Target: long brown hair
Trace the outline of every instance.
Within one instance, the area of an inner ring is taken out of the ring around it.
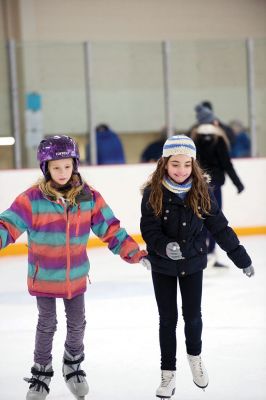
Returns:
[[[38,186],[44,195],[53,199],[57,200],[62,197],[64,193],[64,197],[72,206],[77,204],[76,202],[76,198],[79,193],[80,193],[84,186],[84,182],[80,182],[79,178],[77,175],[73,174],[71,178],[71,180],[73,184],[71,188],[67,191],[62,194],[62,192],[54,186],[52,180],[45,181],[47,180],[44,177],[39,180],[36,184],[35,186]]]
[[[201,168],[196,160],[192,159],[192,171],[191,175],[192,179],[192,186],[186,198],[186,203],[193,211],[199,218],[203,218],[203,214],[209,214],[211,207],[211,203],[208,188],[207,176]],[[142,186],[142,193],[146,187],[150,187],[151,191],[149,197],[149,202],[154,211],[155,215],[159,217],[162,213],[163,197],[162,183],[163,179],[166,172],[166,166],[168,161],[170,157],[162,157],[157,161],[157,166],[155,170],[147,182]]]

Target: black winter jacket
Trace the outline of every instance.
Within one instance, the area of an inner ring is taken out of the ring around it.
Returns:
[[[228,149],[224,140],[222,137],[215,137],[215,135],[204,135],[198,134],[195,140],[195,144],[197,149],[197,159],[199,160],[201,167],[212,177],[212,182],[220,185],[221,187],[225,181],[225,173],[227,173],[230,178],[239,191],[243,190],[243,185],[238,176],[235,170],[231,161]]]
[[[197,217],[189,206],[175,194],[163,187],[163,208],[161,217],[155,217],[153,210],[148,202],[150,191],[149,187],[145,189],[143,196],[141,208],[142,213],[140,227],[143,238],[147,245],[148,257],[151,263],[153,271],[174,276],[183,276],[197,272],[207,267],[207,261],[206,230],[204,226],[210,231],[219,245],[238,268],[245,268],[251,265],[251,260],[244,247],[239,242],[238,238],[232,229],[228,226],[228,222],[222,212],[219,208],[213,195],[210,191],[212,209],[209,216],[205,215],[203,220]],[[170,259],[166,254],[166,245],[171,242],[178,242],[184,259],[175,261]]]

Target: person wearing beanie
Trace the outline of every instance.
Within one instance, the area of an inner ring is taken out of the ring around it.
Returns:
[[[241,193],[244,189],[244,186],[239,177],[234,167],[230,157],[230,144],[222,128],[205,120],[205,123],[200,124],[190,132],[190,136],[195,142],[197,149],[197,158],[201,166],[211,177],[211,185],[213,189],[214,195],[220,208],[222,208],[222,187],[225,182],[225,175],[227,174],[237,189],[237,193]],[[214,239],[210,232],[208,234],[208,265],[216,267],[224,267],[226,266],[218,261],[215,250],[216,244]]]
[[[203,124],[216,123],[214,122],[218,120],[217,119],[213,112],[208,108],[204,106],[201,104],[200,104],[195,107],[196,117],[198,124]]]
[[[174,135],[165,141],[161,157],[158,161],[155,170],[148,181],[144,184],[142,189],[141,218],[140,225],[142,236],[146,244],[148,253],[147,258],[151,265],[152,280],[160,318],[159,331],[161,358],[161,383],[156,391],[156,397],[161,398],[171,398],[176,389],[176,330],[179,314],[177,303],[177,286],[179,285],[182,303],[182,311],[185,327],[185,342],[187,357],[194,383],[200,388],[204,389],[209,383],[208,374],[202,359],[202,320],[201,307],[203,272],[207,265],[207,256],[206,233],[208,229],[222,248],[237,267],[241,269],[246,276],[250,277],[255,274],[251,260],[244,247],[240,244],[238,239],[218,205],[208,183],[208,177],[201,168],[197,160],[197,151],[195,143],[190,137],[183,135]]]
[[[69,135],[51,136],[41,141],[38,148],[37,157],[43,176],[39,181],[16,198],[9,209],[0,214],[0,249],[14,243],[23,232],[28,232],[28,275],[27,282],[30,295],[35,296],[39,315],[36,330],[34,356],[34,364],[31,370],[32,378],[24,378],[30,385],[26,396],[26,400],[45,400],[50,390],[49,385],[53,375],[52,360],[52,352],[53,338],[57,327],[56,298],[62,298],[64,303],[67,330],[63,360],[63,376],[68,388],[76,398],[84,398],[89,389],[81,364],[84,359],[85,309],[85,300],[84,295],[86,291],[90,266],[87,254],[87,244],[91,230],[104,242],[108,244],[108,248],[128,263],[140,263],[146,267],[150,265],[146,258],[147,252],[139,249],[138,245],[125,229],[121,228],[118,220],[99,192],[84,182],[78,171],[79,161],[79,150],[75,141]]]
[[[231,147],[233,146],[236,140],[235,135],[231,127],[220,120],[215,114],[213,110],[213,106],[211,102],[209,101],[204,101],[195,106],[196,117],[198,124],[205,124],[212,123],[217,126],[221,128],[224,132],[229,142]]]

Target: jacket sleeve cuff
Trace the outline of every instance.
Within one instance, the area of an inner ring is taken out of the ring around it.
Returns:
[[[156,242],[155,246],[155,250],[157,254],[165,258],[169,258],[168,257],[166,253],[166,248],[167,244],[171,241],[164,239],[166,240],[158,239]]]

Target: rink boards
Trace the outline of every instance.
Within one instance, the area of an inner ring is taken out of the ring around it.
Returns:
[[[80,166],[80,172],[84,179],[101,193],[120,221],[122,226],[140,243],[142,242],[139,226],[141,195],[141,187],[155,169],[155,164],[133,164],[120,166]],[[240,195],[228,177],[223,188],[223,210],[231,225],[239,235],[266,234],[266,211],[265,207],[266,189],[265,183],[266,169],[266,158],[255,158],[253,159],[234,159],[233,164],[246,189]],[[36,182],[40,175],[40,169],[23,169],[21,170],[8,170],[0,171],[0,185],[3,189],[1,195],[0,212],[5,211],[17,195]],[[23,234],[16,243],[1,251],[0,256],[27,254],[27,243],[26,234]],[[98,247],[104,245],[99,239],[92,234],[87,247]]]

